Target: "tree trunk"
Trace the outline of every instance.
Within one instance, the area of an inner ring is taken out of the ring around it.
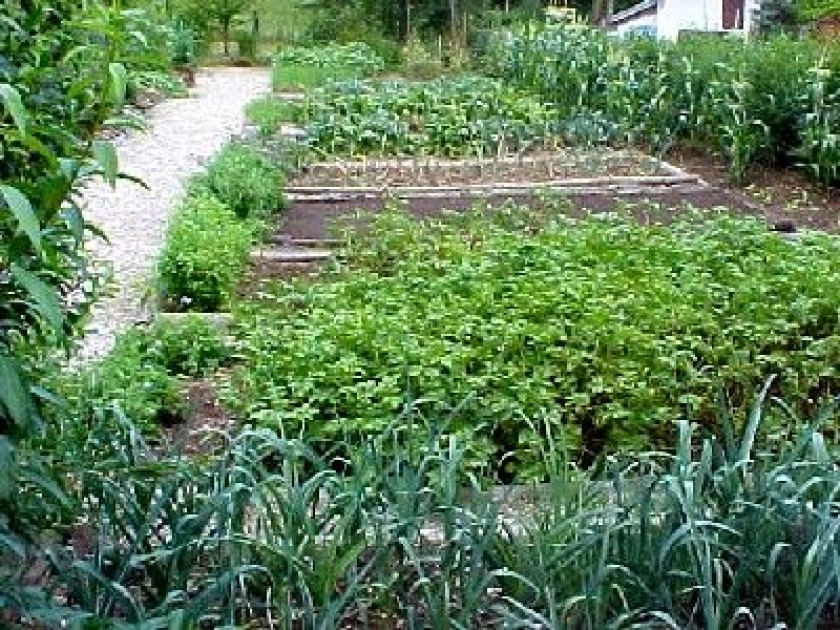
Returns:
[[[592,6],[590,16],[590,22],[593,24],[600,24],[604,16],[603,16],[605,8],[605,0],[592,0]]]
[[[450,20],[451,38],[453,42],[457,41],[458,33],[458,13],[457,0],[449,0]]]
[[[229,57],[230,53],[230,29],[231,19],[224,19],[222,25],[223,29],[224,51],[224,55]]]

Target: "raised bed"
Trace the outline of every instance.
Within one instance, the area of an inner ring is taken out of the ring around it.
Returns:
[[[754,205],[742,197],[730,194],[720,189],[696,186],[662,187],[656,191],[638,191],[594,190],[564,194],[569,203],[568,213],[580,217],[590,212],[609,212],[624,206],[642,221],[666,221],[689,206],[709,210],[725,207],[736,213],[754,215],[759,214]],[[362,198],[351,196],[340,197],[312,196],[292,202],[278,224],[272,242],[306,244],[313,246],[324,247],[334,244],[338,226],[350,227],[356,222],[364,221],[363,214],[382,212],[386,205],[395,201],[393,196],[378,194]],[[443,195],[408,198],[400,200],[409,212],[418,218],[435,217],[451,211],[464,211],[479,202],[493,208],[512,203],[538,208],[546,206],[544,198],[531,191],[529,195],[497,194],[488,196],[462,195]]]
[[[541,188],[558,189],[615,185],[624,186],[655,186],[700,183],[700,179],[661,161],[635,151],[619,151],[604,149],[595,151],[566,150],[492,159],[447,160],[438,158],[385,159],[322,162],[308,165],[290,182],[288,192],[294,196],[319,192],[323,194],[343,192],[361,194],[390,190],[418,196],[440,193],[452,194],[462,190],[473,191],[519,190],[530,191]]]

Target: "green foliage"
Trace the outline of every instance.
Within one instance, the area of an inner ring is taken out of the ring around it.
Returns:
[[[727,218],[683,220],[672,226],[646,228],[622,219],[548,220],[512,210],[490,219],[475,215],[423,228],[406,216],[389,214],[373,222],[370,237],[345,253],[355,272],[318,283],[283,286],[265,307],[255,307],[243,321],[245,363],[237,376],[231,403],[249,420],[288,435],[300,433],[326,446],[379,434],[403,404],[406,390],[422,402],[424,413],[440,418],[458,408],[450,430],[470,435],[474,465],[486,464],[488,450],[504,463],[504,474],[544,472],[538,454],[544,436],[533,429],[533,419],[546,418],[569,446],[588,454],[666,443],[675,420],[684,414],[708,424],[714,421],[713,401],[723,389],[737,406],[770,374],[781,374],[778,386],[793,404],[805,407],[837,391],[838,324],[840,245],[833,237],[812,235],[792,244],[770,232],[760,222]]]
[[[237,54],[239,59],[246,60],[253,62],[256,60],[257,52],[257,46],[258,42],[255,34],[247,30],[241,29],[235,32],[235,39],[237,46]]]
[[[362,78],[370,76],[384,69],[384,60],[369,46],[359,41],[341,45],[335,44],[317,47],[285,47],[275,56],[272,75],[272,84],[275,90],[316,87],[331,81]]]
[[[250,249],[255,233],[254,223],[240,220],[227,205],[206,193],[198,192],[187,198],[176,212],[170,224],[165,244],[158,263],[158,287],[163,301],[172,308],[191,311],[214,311],[225,305],[232,295],[237,282],[246,268]]]
[[[130,74],[128,78],[127,91],[127,98],[132,99],[142,92],[153,92],[168,98],[186,97],[188,94],[186,87],[181,79],[167,72],[151,71],[137,71]]]
[[[548,141],[558,127],[555,111],[500,81],[476,77],[462,77],[417,83],[395,82],[351,82],[334,84],[308,94],[296,117],[306,125],[312,147],[319,152],[334,155],[395,155],[490,156],[514,151],[519,152]]]
[[[734,181],[741,181],[755,161],[788,164],[803,142],[803,122],[812,112],[802,94],[808,94],[813,76],[809,69],[820,66],[830,73],[825,80],[828,94],[840,88],[835,57],[825,57],[818,44],[780,36],[745,41],[701,38],[687,38],[675,43],[643,39],[613,40],[596,30],[578,27],[554,27],[501,36],[487,62],[492,72],[541,94],[546,100],[557,105],[562,116],[570,120],[598,118],[608,122],[609,140],[635,143],[645,142],[656,152],[666,151],[675,141],[687,141],[725,155]]]
[[[229,54],[229,46],[231,39],[231,29],[239,18],[247,11],[253,7],[253,0],[171,0],[171,9],[178,19],[185,22],[205,36],[213,29],[219,29],[222,33],[225,50],[225,54]]]
[[[149,355],[145,350],[145,340],[142,333],[129,332],[120,337],[111,353],[96,365],[66,379],[59,386],[59,391],[76,409],[76,414],[94,414],[98,410],[116,407],[126,414],[144,433],[157,434],[161,425],[169,425],[181,420],[185,407],[178,382],[155,357]]]
[[[209,375],[216,371],[228,361],[230,353],[218,327],[201,315],[186,315],[175,321],[162,320],[157,322],[148,329],[135,334],[135,343],[140,347],[143,354],[156,364],[161,366],[172,376],[200,377]]]
[[[182,20],[178,20],[173,25],[169,43],[171,60],[174,67],[181,68],[191,68],[196,66],[199,48],[198,36],[194,28]]]
[[[270,136],[278,133],[283,123],[292,121],[296,114],[296,108],[286,100],[267,96],[255,100],[249,103],[246,108],[246,116],[250,124],[255,125],[262,136]]]
[[[681,421],[670,455],[640,453],[608,462],[600,472],[582,472],[569,463],[559,446],[547,439],[541,452],[551,468],[547,483],[520,492],[487,493],[463,478],[464,442],[440,439],[438,417],[425,422],[411,405],[380,436],[347,447],[343,460],[319,459],[305,441],[281,438],[268,431],[244,431],[197,459],[150,448],[120,415],[97,413],[80,432],[77,423],[59,423],[51,434],[57,471],[75,480],[62,505],[41,492],[37,511],[57,524],[51,541],[22,544],[17,557],[51,560],[41,589],[20,590],[27,596],[4,607],[7,618],[74,620],[101,627],[115,625],[184,627],[253,624],[332,629],[371,619],[415,628],[528,627],[598,630],[621,627],[728,628],[735,626],[811,628],[830,627],[836,607],[838,528],[834,506],[840,484],[832,442],[822,426],[837,420],[832,406],[807,423],[781,407],[767,408],[765,390],[749,413],[734,419],[723,408],[719,415],[723,435],[700,435],[698,428]],[[760,448],[767,423],[791,427],[779,451]],[[405,427],[416,427],[420,442],[406,444]],[[56,512],[77,516],[72,526],[56,520]]]
[[[252,218],[263,219],[283,208],[285,204],[283,192],[285,178],[282,168],[253,147],[246,144],[233,143],[226,146],[214,157],[203,173],[195,180],[198,187],[205,188],[226,205],[241,219]]]
[[[797,8],[801,17],[805,19],[814,20],[835,15],[840,14],[840,1],[836,0],[797,0]]]
[[[840,90],[831,91],[830,82],[831,72],[820,64],[809,71],[808,93],[802,96],[807,111],[804,121],[800,147],[797,153],[803,165],[815,179],[827,185],[835,184],[840,181],[840,108]]]
[[[147,328],[131,330],[120,335],[112,351],[100,361],[75,373],[57,376],[56,388],[69,404],[59,410],[83,424],[105,409],[117,409],[131,419],[133,423],[147,435],[157,435],[161,425],[169,425],[182,421],[186,409],[179,377],[204,377],[213,373],[230,360],[230,352],[219,330],[200,316],[188,316],[176,321],[161,320]]]

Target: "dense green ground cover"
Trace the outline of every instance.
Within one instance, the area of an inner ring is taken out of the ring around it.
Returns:
[[[337,155],[396,155],[489,156],[524,150],[548,141],[559,125],[553,109],[499,81],[480,77],[467,76],[422,82],[354,82],[338,83],[310,92],[294,116],[308,131],[312,148],[321,153]]]
[[[243,321],[244,363],[231,402],[246,418],[287,435],[302,434],[327,446],[349,439],[368,438],[382,431],[412,395],[434,418],[454,414],[447,431],[467,436],[471,465],[486,464],[489,456],[506,457],[508,472],[545,472],[539,454],[546,423],[571,447],[593,453],[667,443],[675,420],[686,415],[712,427],[717,397],[723,391],[739,407],[769,374],[780,374],[779,389],[792,404],[806,409],[838,390],[840,244],[833,237],[813,235],[791,243],[766,230],[760,222],[720,217],[684,219],[669,227],[640,227],[629,220],[594,218],[582,221],[536,218],[514,212],[490,219],[477,214],[424,228],[399,214],[377,220],[367,244],[349,249],[352,272],[311,284],[284,286],[270,304],[251,310]]]
[[[283,209],[285,202],[282,188],[285,182],[284,170],[266,157],[254,146],[242,143],[233,143],[220,150],[204,171],[193,178],[188,196],[176,211],[167,232],[166,240],[157,265],[156,288],[164,306],[173,310],[214,311],[229,305],[238,282],[246,270],[251,247],[258,239],[269,217]]]
[[[272,73],[272,84],[275,90],[309,88],[318,86],[331,81],[365,78],[383,70],[385,66],[384,62],[375,51],[364,43],[355,42],[346,44],[335,44],[319,47],[289,47],[281,49],[274,58]]]
[[[490,72],[532,90],[557,107],[563,119],[575,122],[590,140],[647,143],[655,152],[664,151],[680,140],[726,156],[733,179],[742,180],[748,168],[756,162],[800,165],[821,182],[835,182],[840,172],[840,117],[840,80],[837,49],[806,40],[778,37],[759,39],[688,38],[675,43],[642,38],[622,40],[612,39],[599,30],[579,27],[530,28],[519,33],[503,33],[486,62]]]

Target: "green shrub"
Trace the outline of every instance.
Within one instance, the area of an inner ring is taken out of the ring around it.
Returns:
[[[230,353],[219,330],[200,316],[187,316],[179,322],[159,321],[147,329],[133,329],[119,336],[112,351],[98,363],[72,374],[59,376],[57,389],[68,399],[72,415],[88,418],[107,408],[115,407],[148,435],[156,433],[161,424],[168,425],[181,421],[186,409],[178,377],[202,377],[213,373],[229,360]]]
[[[149,91],[157,93],[168,98],[182,97],[187,96],[188,92],[184,83],[180,78],[167,72],[157,71],[138,71],[130,74],[128,78],[127,93],[127,97],[131,99],[135,98],[140,92]]]
[[[194,28],[188,23],[182,20],[177,20],[172,27],[169,40],[169,47],[171,62],[174,67],[179,68],[191,68],[196,67],[200,44],[198,40],[198,34]]]
[[[162,254],[158,263],[159,288],[163,301],[169,306],[180,310],[213,311],[225,305],[233,293],[236,283],[246,268],[251,245],[254,239],[255,229],[253,222],[241,221],[229,207],[214,197],[200,193],[187,198],[177,210],[171,222]]]
[[[119,337],[113,350],[99,363],[61,381],[58,390],[74,406],[76,415],[88,415],[109,407],[117,407],[146,434],[156,434],[162,425],[170,425],[181,420],[186,409],[178,380],[155,358],[145,352],[145,337],[140,331],[131,331]]]
[[[714,401],[722,389],[737,407],[769,374],[780,374],[779,389],[792,403],[806,408],[840,390],[836,364],[840,356],[840,243],[834,237],[809,235],[792,244],[768,231],[762,223],[745,219],[683,220],[670,227],[643,228],[630,221],[592,218],[581,222],[559,219],[537,231],[504,215],[490,220],[478,216],[424,228],[400,215],[377,219],[368,245],[346,252],[355,267],[354,275],[286,288],[265,308],[255,308],[243,325],[246,364],[239,373],[232,403],[257,424],[335,444],[349,437],[368,437],[381,431],[404,404],[406,391],[421,401],[424,413],[440,418],[458,409],[451,431],[469,433],[474,454],[494,453],[514,473],[542,466],[535,458],[543,439],[533,428],[538,418],[558,423],[565,442],[585,453],[659,445],[669,439],[674,420],[685,415],[707,424],[714,423]]]
[[[186,315],[177,321],[159,321],[137,338],[144,354],[174,376],[200,377],[213,373],[229,360],[230,352],[218,327],[200,315]]]
[[[295,117],[296,108],[285,100],[267,96],[250,102],[246,108],[246,116],[249,122],[257,127],[261,135],[268,136],[275,134],[280,131],[282,124],[293,121]]]
[[[245,144],[229,144],[216,155],[196,182],[200,187],[204,187],[216,197],[234,211],[239,218],[253,218],[262,219],[282,209],[284,205],[283,187],[285,183],[285,177],[281,168],[255,149]]]
[[[253,33],[247,30],[238,30],[235,34],[235,38],[237,49],[237,54],[240,59],[247,60],[252,62],[255,61],[257,52],[257,38]]]

